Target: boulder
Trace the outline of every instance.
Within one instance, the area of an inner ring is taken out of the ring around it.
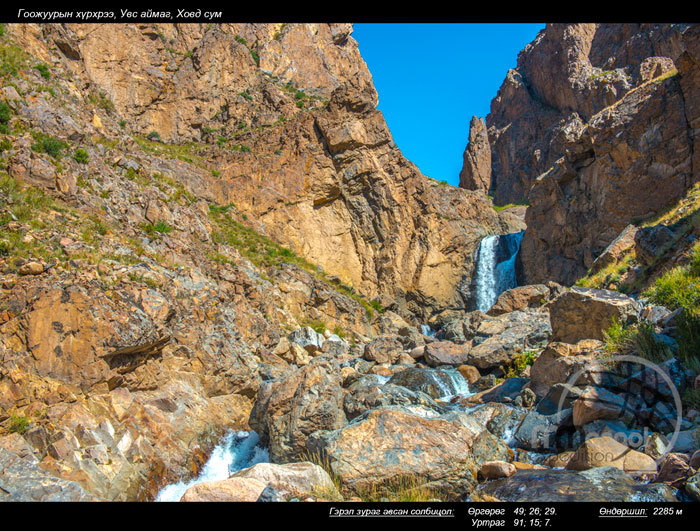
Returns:
[[[614,321],[623,324],[636,322],[641,309],[639,303],[632,298],[614,291],[574,287],[565,292],[548,304],[552,329],[552,340],[572,344],[584,339],[593,339],[604,340],[604,333]]]
[[[550,291],[549,287],[543,284],[535,284],[516,287],[501,293],[496,301],[487,312],[488,315],[495,316],[511,312],[517,310],[523,310],[529,308],[539,308],[547,301],[550,295]]]
[[[304,456],[306,436],[317,430],[341,428],[347,421],[343,408],[342,376],[338,367],[318,356],[308,365],[293,372],[283,379],[265,382],[261,385],[250,415],[249,424],[269,446],[271,462],[282,463],[298,460]]]
[[[305,349],[309,354],[313,354],[321,350],[325,339],[323,335],[318,333],[308,326],[296,330],[290,333],[287,337],[289,341],[298,345]]]
[[[360,381],[351,386],[343,401],[344,409],[348,419],[353,419],[375,408],[389,405],[416,406],[427,411],[433,411],[437,414],[446,412],[446,408],[435,402],[431,396],[423,392],[388,383],[384,385],[362,385]]]
[[[482,321],[477,330],[473,340],[474,345],[469,352],[468,362],[480,369],[487,370],[500,367],[510,362],[516,354],[543,347],[549,340],[551,332],[548,312],[539,310],[530,310],[526,311],[516,311],[494,317],[488,317]]]
[[[259,463],[253,466],[239,471],[233,474],[232,478],[247,478],[257,480],[269,487],[279,491],[286,491],[297,495],[310,493],[315,490],[330,490],[338,494],[330,475],[320,466],[310,462],[298,462],[281,465],[270,463]]]
[[[487,480],[509,477],[516,473],[516,467],[514,464],[502,461],[490,461],[482,464],[479,470],[479,475]]]
[[[183,502],[256,502],[266,487],[265,483],[257,479],[249,477],[232,477],[225,480],[198,483],[188,488],[180,499]]]
[[[464,413],[454,413],[428,418],[410,413],[402,408],[393,406],[374,409],[343,428],[332,431],[320,431],[310,435],[307,446],[327,457],[334,474],[338,476],[343,486],[353,492],[358,493],[407,478],[413,478],[428,487],[440,491],[449,499],[455,499],[470,492],[475,487],[478,468],[484,461],[509,460],[511,453],[505,444],[472,420]]]
[[[426,363],[433,367],[444,365],[460,366],[468,361],[471,344],[456,344],[450,341],[438,341],[426,345],[423,357]]]
[[[379,336],[365,346],[364,353],[364,358],[369,361],[373,361],[380,364],[385,363],[393,364],[397,362],[403,352],[404,348],[402,343],[397,336],[393,335],[385,334]]]
[[[595,357],[603,353],[604,345],[600,340],[582,340],[572,345],[559,342],[551,342],[540,354],[531,367],[530,374],[530,387],[538,397],[544,397],[554,384],[567,383],[570,377],[584,370],[589,374],[597,375],[602,369]],[[582,376],[582,380],[591,379],[585,374]]]
[[[635,475],[652,474],[657,473],[657,464],[650,456],[634,450],[610,437],[597,437],[585,441],[572,456],[567,465],[567,470],[587,470],[591,468],[611,466]]]

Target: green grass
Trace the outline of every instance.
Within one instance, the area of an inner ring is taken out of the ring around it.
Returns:
[[[166,222],[161,220],[154,224],[150,223],[146,223],[141,225],[141,229],[145,231],[149,238],[152,240],[160,236],[160,235],[169,233],[173,231],[174,227],[170,225]]]
[[[73,155],[73,159],[77,162],[82,164],[86,164],[88,162],[89,158],[88,152],[85,149],[79,148],[74,151]]]
[[[114,104],[106,92],[102,91],[97,92],[91,92],[88,96],[88,101],[94,106],[99,107],[103,109],[108,113],[112,113],[116,110]]]
[[[66,143],[55,138],[40,132],[33,132],[32,135],[36,141],[31,145],[31,149],[35,151],[35,152],[46,153],[56,159],[62,158],[63,150],[69,146]]]
[[[505,378],[511,378],[520,376],[527,367],[533,365],[535,361],[537,353],[536,351],[526,351],[514,355],[510,363],[505,367],[500,368],[505,374]]]
[[[327,330],[327,326],[325,322],[321,320],[304,319],[300,324],[303,327],[309,327],[313,329],[316,333],[323,334]]]
[[[28,417],[21,415],[13,414],[10,418],[7,429],[9,433],[17,433],[21,435],[28,431],[30,424]]]
[[[520,206],[529,206],[529,202],[522,202],[518,203],[509,203],[505,205],[493,205],[493,209],[498,212],[502,211],[506,209],[515,207]]]
[[[20,70],[26,66],[28,55],[16,45],[7,43],[8,44],[0,44],[0,76],[5,77],[13,77],[17,76]]]
[[[37,70],[43,78],[47,80],[51,78],[51,74],[48,65],[47,65],[43,63],[35,64],[33,68]]]
[[[292,264],[306,271],[319,280],[328,284],[340,293],[349,297],[357,302],[365,309],[367,316],[371,319],[375,311],[384,311],[377,309],[377,303],[372,304],[356,293],[354,289],[337,280],[332,280],[317,266],[297,255],[291,250],[275,242],[251,228],[232,218],[231,212],[236,209],[233,204],[221,206],[211,204],[209,208],[210,219],[215,223],[218,229],[212,235],[212,240],[218,244],[225,244],[235,248],[246,258],[259,267],[281,267],[284,263]],[[245,214],[241,214],[241,218],[245,219]]]
[[[615,320],[611,325],[604,333],[606,348],[611,354],[626,355],[635,355],[656,363],[665,361],[673,357],[674,353],[670,347],[665,343],[656,339],[652,325],[648,323],[642,322],[636,325],[628,326],[624,326]]]

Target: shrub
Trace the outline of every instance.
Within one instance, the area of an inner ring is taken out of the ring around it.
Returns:
[[[28,418],[26,416],[13,414],[10,419],[8,427],[8,433],[17,433],[21,435],[25,433],[29,428],[30,423]]]
[[[102,108],[109,113],[114,112],[115,108],[114,104],[105,91],[101,91],[97,93],[93,92],[88,95],[88,100],[91,104]]]
[[[126,120],[120,120],[118,123],[118,124],[120,127],[121,128],[125,128],[126,124],[127,124]]]
[[[157,131],[152,131],[147,135],[147,139],[152,140],[159,141],[162,139]]]
[[[245,90],[241,92],[238,94],[247,100],[250,101],[252,100],[252,96],[249,94],[247,90]]]
[[[60,158],[62,155],[62,150],[68,147],[66,143],[42,133],[34,133],[34,137],[36,141],[31,147],[33,151],[46,153],[55,158]]]
[[[40,63],[36,65],[34,65],[34,69],[38,70],[43,78],[48,80],[51,76],[49,69],[49,68],[46,64]]]
[[[79,163],[85,164],[88,162],[89,158],[88,152],[85,149],[79,148],[74,151],[73,156],[74,160]]]
[[[215,169],[213,170],[212,171],[212,175],[215,177],[219,177],[220,175],[220,171]]]
[[[4,101],[0,101],[0,134],[8,134],[8,124],[11,117],[12,111],[9,105]]]

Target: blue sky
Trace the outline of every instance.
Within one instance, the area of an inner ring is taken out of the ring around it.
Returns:
[[[457,185],[462,164],[462,155],[468,139],[469,122],[474,115],[485,118],[508,69],[516,66],[518,53],[535,37],[544,24],[494,24],[356,23],[353,35],[373,77],[379,96],[379,108],[383,113],[396,143],[406,157],[417,165],[425,175]]]

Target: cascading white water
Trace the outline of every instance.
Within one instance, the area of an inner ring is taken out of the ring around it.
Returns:
[[[180,482],[166,486],[158,493],[156,501],[178,501],[189,487],[202,482],[224,480],[237,471],[252,466],[257,463],[269,461],[269,452],[260,446],[258,434],[254,432],[239,431],[227,433],[220,443],[213,451],[198,477],[188,482]]]
[[[489,310],[502,292],[517,286],[515,267],[515,261],[524,232],[490,236],[482,239],[479,246],[475,276],[476,282],[476,308],[484,313]]]

